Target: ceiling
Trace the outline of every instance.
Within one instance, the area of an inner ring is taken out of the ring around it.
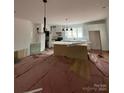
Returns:
[[[108,12],[109,0],[47,0],[47,24],[57,24],[61,25],[66,23],[65,19],[67,18],[68,20],[68,24],[75,24],[87,22],[97,20],[106,18],[108,16]],[[15,0],[14,3],[15,13],[15,17],[26,19],[31,21],[35,23],[43,23],[43,8],[44,8],[42,0]]]

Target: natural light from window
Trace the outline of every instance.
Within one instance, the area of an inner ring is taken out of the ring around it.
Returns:
[[[68,29],[68,30],[67,32],[65,28],[65,39],[68,40],[81,40],[83,37],[83,31],[82,27],[76,27],[72,28],[73,30]]]

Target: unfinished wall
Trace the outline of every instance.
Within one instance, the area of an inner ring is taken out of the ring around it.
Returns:
[[[34,51],[34,54],[35,52],[38,53],[37,49],[38,50],[40,51],[38,52],[43,51],[44,51],[45,47],[45,34],[43,32],[43,25],[39,23],[33,23],[33,29],[32,40],[31,44],[35,46],[37,46],[38,45],[39,47],[35,47],[33,48],[37,50],[31,50]],[[38,32],[37,29],[37,28],[39,28]],[[40,44],[40,46],[39,45]]]
[[[32,39],[32,43],[40,43],[41,39],[41,32],[43,32],[41,24],[37,23],[33,23],[33,33],[32,37],[33,35]],[[39,30],[37,32],[37,28],[39,28]]]
[[[27,55],[31,54],[30,53],[30,45],[32,37],[33,27],[31,22],[30,21],[18,18],[15,18],[14,23],[14,51],[17,51],[25,49],[27,50]]]
[[[89,41],[89,31],[100,31],[101,41],[102,46],[102,50],[109,50],[109,46],[108,33],[106,29],[106,24],[104,23],[100,23],[98,24],[85,24],[84,27],[84,34],[87,40]]]

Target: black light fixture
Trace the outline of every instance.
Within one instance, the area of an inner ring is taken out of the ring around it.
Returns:
[[[67,18],[65,19],[66,23],[66,31],[68,31],[68,24],[67,23],[68,19]]]
[[[74,31],[72,30],[74,29],[70,28],[71,31]]]
[[[64,31],[68,31],[68,28],[69,27],[65,27],[61,30]],[[67,26],[67,19],[68,21],[67,17],[65,20],[66,22],[66,26]]]
[[[67,24],[68,19],[66,17],[65,22],[66,20],[66,26],[61,30],[64,31],[68,31],[69,29],[68,25]],[[70,31],[73,31],[72,27],[71,26]]]
[[[62,31],[65,31],[63,27]]]

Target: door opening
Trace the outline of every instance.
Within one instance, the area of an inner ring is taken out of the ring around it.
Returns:
[[[99,50],[102,51],[102,47],[101,40],[100,31],[89,31],[89,39],[91,43],[91,49],[95,50]]]

